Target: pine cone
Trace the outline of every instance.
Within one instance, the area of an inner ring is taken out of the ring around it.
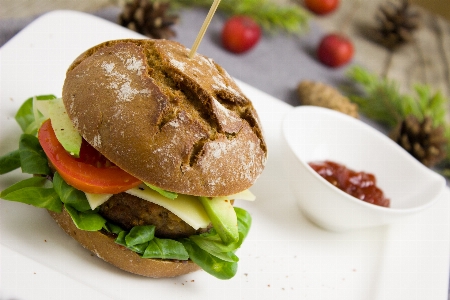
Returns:
[[[165,15],[170,6],[170,3],[165,3],[157,1],[147,0],[133,0],[132,2],[128,2],[124,7],[122,12],[119,16],[118,23],[123,26],[142,34],[150,38],[157,39],[169,39],[175,36],[177,34],[169,27],[178,22],[178,15]]]
[[[301,104],[306,105],[313,105],[327,108],[342,112],[353,117],[358,118],[358,106],[350,101],[347,97],[343,96],[340,92],[332,87],[322,83],[305,80],[305,81],[300,82],[297,88],[297,92],[300,99]]]
[[[433,120],[429,117],[425,117],[421,122],[414,115],[410,115],[397,125],[397,127],[391,132],[391,138],[395,141],[414,157],[428,167],[432,167],[444,159],[446,155],[445,149],[446,141],[444,133],[444,126],[433,127]]]
[[[372,37],[375,42],[379,43],[389,49],[392,50],[403,44],[407,43],[413,40],[413,31],[417,29],[419,25],[420,17],[419,12],[410,10],[410,5],[408,0],[401,0],[398,6],[391,2],[389,2],[384,5],[380,6],[379,10],[376,16],[376,19],[378,23],[378,27],[372,31]]]

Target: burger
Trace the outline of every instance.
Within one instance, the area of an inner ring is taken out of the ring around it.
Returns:
[[[155,278],[178,276],[201,269],[220,279],[228,279],[236,275],[238,258],[235,253],[247,235],[251,224],[250,213],[233,205],[235,200],[255,200],[253,194],[248,190],[263,171],[267,155],[267,150],[258,116],[251,102],[242,92],[227,72],[211,59],[199,54],[189,57],[189,49],[174,41],[162,40],[134,40],[130,39],[104,42],[82,53],[68,68],[62,91],[62,99],[47,95],[29,98],[15,116],[24,132],[20,138],[19,149],[0,158],[2,174],[21,166],[22,172],[34,175],[0,192],[0,197],[6,200],[17,201],[45,208],[64,231],[100,258],[128,272]]]

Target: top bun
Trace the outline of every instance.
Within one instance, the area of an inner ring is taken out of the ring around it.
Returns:
[[[237,193],[250,187],[263,170],[267,155],[267,150],[258,116],[253,106],[226,71],[209,58],[198,54],[189,59],[189,49],[176,42],[165,40],[116,40],[103,43],[88,50],[79,56],[68,69],[63,89],[63,100],[69,116],[84,139],[111,161],[122,169],[147,183],[169,191],[198,196],[222,196]]]

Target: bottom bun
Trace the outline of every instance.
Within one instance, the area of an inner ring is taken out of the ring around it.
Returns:
[[[76,227],[67,211],[63,209],[62,213],[48,212],[52,217],[66,233],[79,242],[85,248],[89,250],[97,256],[107,262],[125,271],[143,276],[155,278],[161,278],[174,277],[200,270],[200,267],[191,261],[180,261],[142,258],[136,253],[120,245],[116,244],[113,237],[106,235],[99,231],[94,232],[81,230]]]

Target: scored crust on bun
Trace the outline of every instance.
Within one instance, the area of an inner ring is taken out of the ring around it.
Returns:
[[[68,115],[83,138],[107,158],[122,169],[145,182],[165,190],[189,195],[209,197],[231,195],[249,188],[261,173],[267,159],[267,150],[258,116],[252,104],[224,69],[207,57],[197,54],[192,58],[188,57],[189,49],[174,41],[160,40],[117,40],[103,43],[88,50],[79,56],[68,69],[62,95]]]
[[[83,139],[119,168],[148,184],[160,189],[185,195],[207,197],[227,196],[239,193],[251,187],[263,170],[267,157],[267,150],[258,116],[251,102],[242,92],[228,73],[211,59],[198,54],[189,59],[189,49],[174,41],[160,40],[127,40],[110,41],[100,44],[82,53],[68,68],[62,92],[62,99],[68,116]],[[117,244],[116,235],[104,229],[97,231],[85,231],[77,228],[67,210],[60,214],[49,211],[50,214],[63,229],[83,246],[104,260],[128,272],[154,278],[178,276],[198,270],[199,266],[190,260],[150,259],[144,258],[126,247]],[[114,195],[98,207],[97,212],[108,221],[119,226],[126,231],[141,225],[155,226],[155,237],[180,241],[211,231],[212,224],[194,228],[168,209],[125,192]],[[219,278],[230,278],[236,270],[230,263],[230,269],[225,268],[223,274],[215,274]],[[249,215],[244,226],[250,226],[251,219]],[[245,238],[244,234],[239,231],[239,238]],[[222,201],[233,203],[233,198]],[[184,201],[179,198],[171,201]]]
[[[86,231],[78,229],[74,224],[72,219],[65,209],[60,213],[49,211],[51,216],[66,233],[80,243],[85,248],[89,250],[105,261],[125,271],[135,274],[148,277],[157,278],[175,277],[200,270],[200,267],[191,261],[182,261],[142,258],[136,253],[130,250],[125,247],[115,243],[114,238],[100,231]]]
[[[0,198],[45,208],[64,231],[97,256],[121,269],[132,273],[155,278],[179,276],[201,269],[219,279],[229,279],[236,275],[239,258],[235,255],[250,231],[252,220],[250,213],[234,205],[235,199],[254,201],[255,196],[248,190],[262,172],[267,158],[267,150],[258,116],[251,102],[242,92],[228,73],[212,60],[199,54],[189,58],[189,49],[176,42],[164,40],[109,40],[82,53],[68,68],[61,99],[49,94],[28,98],[20,108],[22,122],[17,121],[25,133],[35,129],[38,135],[22,134],[18,151],[6,154],[9,161],[12,155],[20,163],[9,167],[9,171],[21,167],[22,171],[34,176],[14,184],[0,193]],[[24,150],[31,155],[16,157]]]

